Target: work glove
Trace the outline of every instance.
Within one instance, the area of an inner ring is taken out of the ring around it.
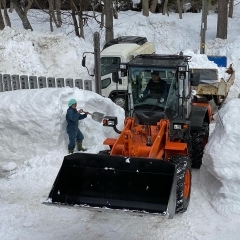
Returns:
[[[139,96],[139,98],[143,98],[143,94],[141,93]]]
[[[88,112],[84,112],[86,115],[91,114]]]
[[[83,109],[82,109],[78,110],[79,115],[81,113],[83,113]]]

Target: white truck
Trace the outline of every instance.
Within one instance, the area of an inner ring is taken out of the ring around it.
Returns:
[[[124,108],[127,103],[127,91],[128,81],[127,77],[123,77],[119,80],[118,74],[118,70],[121,63],[127,63],[131,60],[138,55],[143,54],[155,54],[155,47],[153,43],[147,41],[146,37],[132,36],[124,36],[115,39],[105,44],[100,54],[101,83],[101,96],[108,97],[118,105]]]

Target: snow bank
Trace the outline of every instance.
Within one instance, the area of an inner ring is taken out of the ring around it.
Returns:
[[[57,150],[67,152],[68,137],[66,133],[66,124],[65,115],[68,107],[67,103],[71,98],[75,98],[78,103],[78,107],[90,112],[98,111],[108,115],[113,115],[118,117],[119,123],[118,128],[121,129],[123,125],[124,115],[123,109],[117,106],[109,99],[104,98],[98,94],[76,88],[53,88],[29,90],[20,90],[0,93],[1,97],[0,108],[0,157],[4,159],[22,159],[45,154],[50,151]],[[88,118],[79,122],[79,126],[85,137],[84,144],[87,148],[91,149],[91,147],[95,146],[91,151],[98,151],[98,146],[101,149],[103,140],[109,135],[112,137],[117,135],[112,128],[104,128],[101,123],[92,120],[89,114]]]
[[[224,108],[219,111],[219,115],[217,119],[215,128],[213,132],[210,137],[209,142],[206,147],[203,159],[203,165],[205,165],[210,173],[214,175],[222,184],[218,191],[214,193],[213,203],[218,210],[225,211],[232,211],[240,213],[240,194],[239,196],[240,188],[240,153],[239,149],[240,135],[240,124],[239,120],[240,104],[240,99],[233,99],[228,102]],[[229,206],[230,203],[233,206]]]
[[[73,37],[69,37],[60,33],[59,34],[34,32],[18,29],[14,29],[6,27],[1,31],[0,40],[0,73],[15,74],[22,74],[31,75],[52,77],[75,78],[89,77],[85,68],[81,67],[81,61],[83,53],[87,48],[89,52],[93,48],[91,44],[81,38]],[[93,58],[92,54],[89,54],[88,60]],[[92,67],[89,63],[88,69]]]

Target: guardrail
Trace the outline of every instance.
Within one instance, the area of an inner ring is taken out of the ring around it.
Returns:
[[[23,89],[31,89],[52,88],[59,88],[63,87],[68,86],[72,88],[77,86],[80,90],[81,89],[92,91],[92,81],[90,80],[77,79],[67,78],[58,78],[50,77],[38,76],[40,77],[35,76],[21,75],[0,74],[0,92],[11,91]]]

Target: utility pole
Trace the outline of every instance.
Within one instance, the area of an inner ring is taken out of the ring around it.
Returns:
[[[205,54],[205,41],[207,26],[207,0],[202,0],[202,15],[201,30],[200,37],[201,35],[200,50],[200,54]]]
[[[104,3],[107,6],[104,6],[105,10],[105,25],[106,23],[105,41],[106,43],[113,39],[114,39],[113,21],[113,1],[111,0],[105,0]]]
[[[95,73],[95,92],[101,95],[101,76],[100,59],[100,36],[98,32],[95,32],[94,35],[94,57]]]

